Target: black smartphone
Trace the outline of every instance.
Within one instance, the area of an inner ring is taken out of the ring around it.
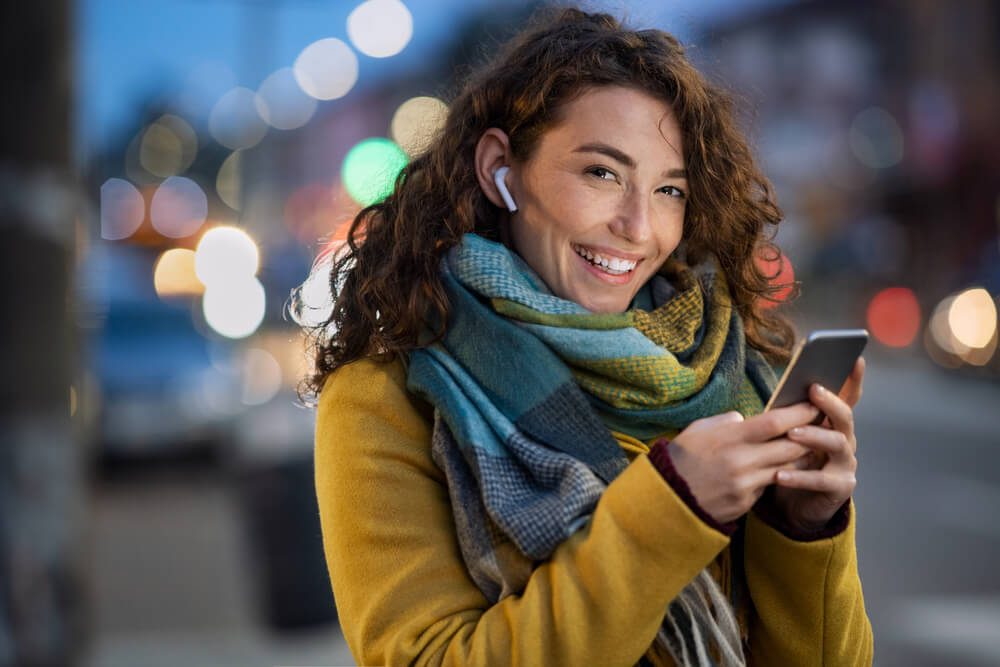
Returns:
[[[808,401],[808,391],[811,384],[818,383],[835,393],[839,391],[849,376],[857,359],[861,354],[868,340],[868,332],[864,329],[816,330],[798,344],[794,350],[790,361],[764,411]],[[821,413],[814,423],[820,423],[824,417]]]

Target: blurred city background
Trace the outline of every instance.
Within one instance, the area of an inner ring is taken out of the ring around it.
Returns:
[[[0,167],[4,326],[0,477],[0,665],[352,665],[339,632],[321,549],[312,480],[313,412],[297,402],[294,386],[307,366],[299,328],[289,315],[290,293],[301,284],[299,318],[321,322],[330,301],[325,281],[306,280],[337,248],[354,213],[384,195],[396,173],[431,138],[464,71],[522,24],[537,4],[518,0],[53,0],[43,3],[2,3],[5,79]],[[859,407],[859,558],[880,666],[1000,665],[1000,354],[996,354],[1000,255],[1000,5],[990,1],[618,0],[584,5],[676,33],[705,73],[734,91],[744,123],[787,216],[777,237],[786,255],[779,277],[801,280],[801,297],[784,307],[800,329],[865,326],[871,331],[865,396]]]

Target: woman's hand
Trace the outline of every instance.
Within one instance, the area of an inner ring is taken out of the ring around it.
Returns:
[[[802,403],[770,411],[745,420],[738,412],[730,412],[694,421],[670,442],[669,450],[673,466],[685,481],[701,507],[719,523],[728,523],[745,514],[757,501],[769,485],[773,484],[778,471],[789,467],[812,451],[811,447],[791,440],[784,435],[792,428],[810,423],[819,415],[819,409],[810,403]]]
[[[810,388],[810,401],[827,415],[822,426],[803,425],[789,431],[787,438],[810,449],[811,455],[802,460],[803,464],[777,472],[773,499],[777,508],[790,526],[803,531],[813,531],[824,528],[836,512],[852,495],[856,485],[857,460],[855,456],[857,445],[854,429],[853,408],[861,398],[865,364],[863,358],[859,358],[851,374],[838,395],[816,385]]]

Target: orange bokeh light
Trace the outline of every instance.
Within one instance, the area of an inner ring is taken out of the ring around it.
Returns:
[[[921,321],[920,306],[913,291],[904,287],[890,287],[878,292],[869,303],[867,310],[867,319],[868,327],[874,338],[888,347],[902,348],[911,344],[916,338],[919,332]]]

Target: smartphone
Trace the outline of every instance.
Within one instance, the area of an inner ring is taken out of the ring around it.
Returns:
[[[868,332],[864,329],[815,330],[796,346],[789,363],[766,406],[765,411],[808,401],[808,391],[811,384],[818,383],[834,392],[838,392],[848,378],[857,359],[861,354],[868,340]],[[821,423],[825,415],[820,414],[814,423]]]

